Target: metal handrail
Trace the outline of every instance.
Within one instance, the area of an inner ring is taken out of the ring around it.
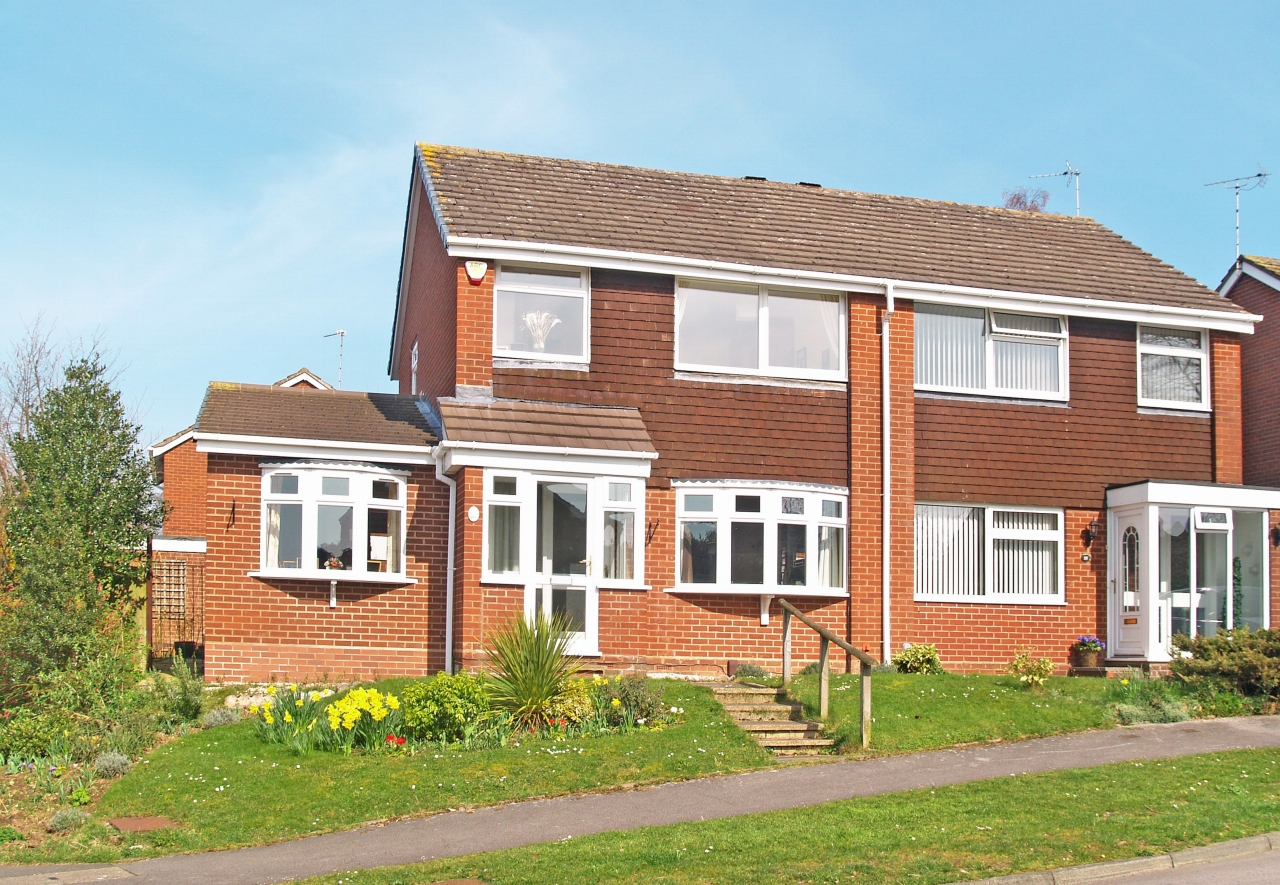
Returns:
[[[871,719],[871,670],[878,662],[868,654],[858,649],[829,629],[818,624],[806,616],[785,599],[778,598],[778,602],[783,611],[782,679],[784,688],[791,682],[791,618],[795,618],[818,633],[820,640],[819,679],[819,717],[826,720],[829,710],[830,646],[834,644],[860,661],[860,677],[861,709],[860,732],[861,746],[865,749],[869,747]]]

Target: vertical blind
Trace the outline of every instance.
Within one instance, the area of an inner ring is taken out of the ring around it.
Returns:
[[[1061,355],[1065,340],[1062,321],[1058,317],[992,312],[989,325],[987,311],[983,309],[917,303],[915,309],[915,381],[917,385],[958,390],[1058,394],[1062,390]],[[990,347],[990,366],[988,370],[988,343]]]
[[[983,596],[983,512],[981,508],[934,505],[917,505],[915,509],[915,591],[918,596]]]
[[[937,599],[976,599],[1050,597],[1060,596],[1060,551],[1062,540],[1060,514],[1053,512],[1002,510],[946,505],[920,504],[915,507],[915,592],[918,597]],[[990,576],[985,576],[988,559]]]
[[[986,315],[984,310],[918,303],[915,308],[915,380],[917,384],[955,388],[981,389],[986,387],[985,358]]]

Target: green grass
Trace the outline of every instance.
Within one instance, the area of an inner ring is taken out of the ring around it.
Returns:
[[[746,885],[784,883],[942,883],[1158,853],[1275,830],[1280,816],[1280,749],[1233,752],[1009,778],[832,803],[795,810],[607,834],[449,860],[304,880],[312,885],[412,885],[473,876],[493,885],[524,883],[682,883]]]
[[[1115,726],[1115,715],[1106,700],[1105,679],[1052,677],[1044,689],[1030,690],[1021,686],[1016,677],[950,674],[927,676],[884,672],[872,675],[872,752],[876,754],[912,752],[966,743],[1029,738]],[[860,713],[859,675],[832,674],[830,686],[830,717],[825,731],[836,739],[842,751],[860,752],[858,733]],[[805,703],[809,714],[816,716],[818,687],[817,675],[805,675],[794,678],[790,694]]]
[[[675,780],[772,766],[774,760],[728,720],[707,689],[676,681],[664,682],[665,699],[685,709],[684,722],[664,730],[553,741],[533,739],[500,749],[369,756],[316,752],[298,758],[279,746],[261,743],[249,722],[201,732],[159,747],[109,789],[93,812],[95,818],[73,839],[48,839],[40,848],[0,848],[1,863],[96,862],[264,843],[352,827],[363,822],[522,799]],[[102,819],[130,815],[164,815],[180,823],[177,829],[114,839]]]

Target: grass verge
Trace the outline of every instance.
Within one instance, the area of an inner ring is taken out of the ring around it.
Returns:
[[[1211,754],[1002,779],[832,803],[802,809],[613,833],[443,861],[308,879],[307,885],[413,885],[475,877],[493,885],[524,883],[682,883],[752,885],[839,883],[943,883],[1165,852],[1274,830],[1280,809],[1280,749]]]
[[[91,810],[95,819],[69,838],[45,839],[38,847],[16,842],[0,846],[0,863],[104,862],[173,853],[262,844],[355,826],[364,822],[546,796],[692,778],[772,766],[774,759],[726,719],[708,689],[673,680],[662,684],[667,703],[685,708],[684,721],[663,730],[560,740],[521,739],[517,745],[485,750],[429,750],[413,756],[382,754],[345,756],[324,751],[296,757],[280,746],[261,743],[249,722],[207,730],[160,746],[111,787]],[[121,836],[102,822],[109,817],[162,814],[180,823],[177,829]]]

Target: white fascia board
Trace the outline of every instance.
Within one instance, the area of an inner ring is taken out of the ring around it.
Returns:
[[[577,267],[584,266],[769,286],[795,286],[832,291],[883,294],[889,285],[902,298],[949,304],[1166,325],[1190,325],[1198,328],[1250,334],[1261,316],[1233,312],[1163,306],[1072,297],[803,270],[797,270],[586,247],[458,237],[447,238],[449,256],[464,258],[481,258],[493,261],[518,261]]]
[[[1204,506],[1237,509],[1280,510],[1280,489],[1226,485],[1150,481],[1107,490],[1107,508],[1141,504],[1156,504],[1186,506]]]
[[[159,457],[189,440],[195,435],[194,429],[185,432],[165,442],[156,444],[148,448],[149,456],[154,459]]]
[[[432,449],[428,446],[417,446],[251,436],[196,433],[197,451],[216,454],[249,455],[263,457],[303,459],[332,459],[422,465],[433,463]]]
[[[203,554],[207,552],[207,542],[206,538],[186,537],[176,537],[154,536],[152,540],[151,548],[153,552],[182,553],[194,553]]]
[[[779,480],[723,479],[673,479],[670,484],[674,488],[742,488],[792,490],[847,497],[849,493],[848,487],[802,482],[791,482]]]
[[[1280,291],[1280,277],[1277,276],[1253,264],[1245,259],[1240,270],[1245,274],[1263,283],[1276,290]]]
[[[649,478],[651,471],[651,462],[659,456],[655,453],[620,452],[607,450],[528,446],[516,446],[492,443],[473,443],[454,441],[444,441],[437,448],[444,472],[448,474],[458,467],[479,467],[588,475],[607,475],[634,478]]]

